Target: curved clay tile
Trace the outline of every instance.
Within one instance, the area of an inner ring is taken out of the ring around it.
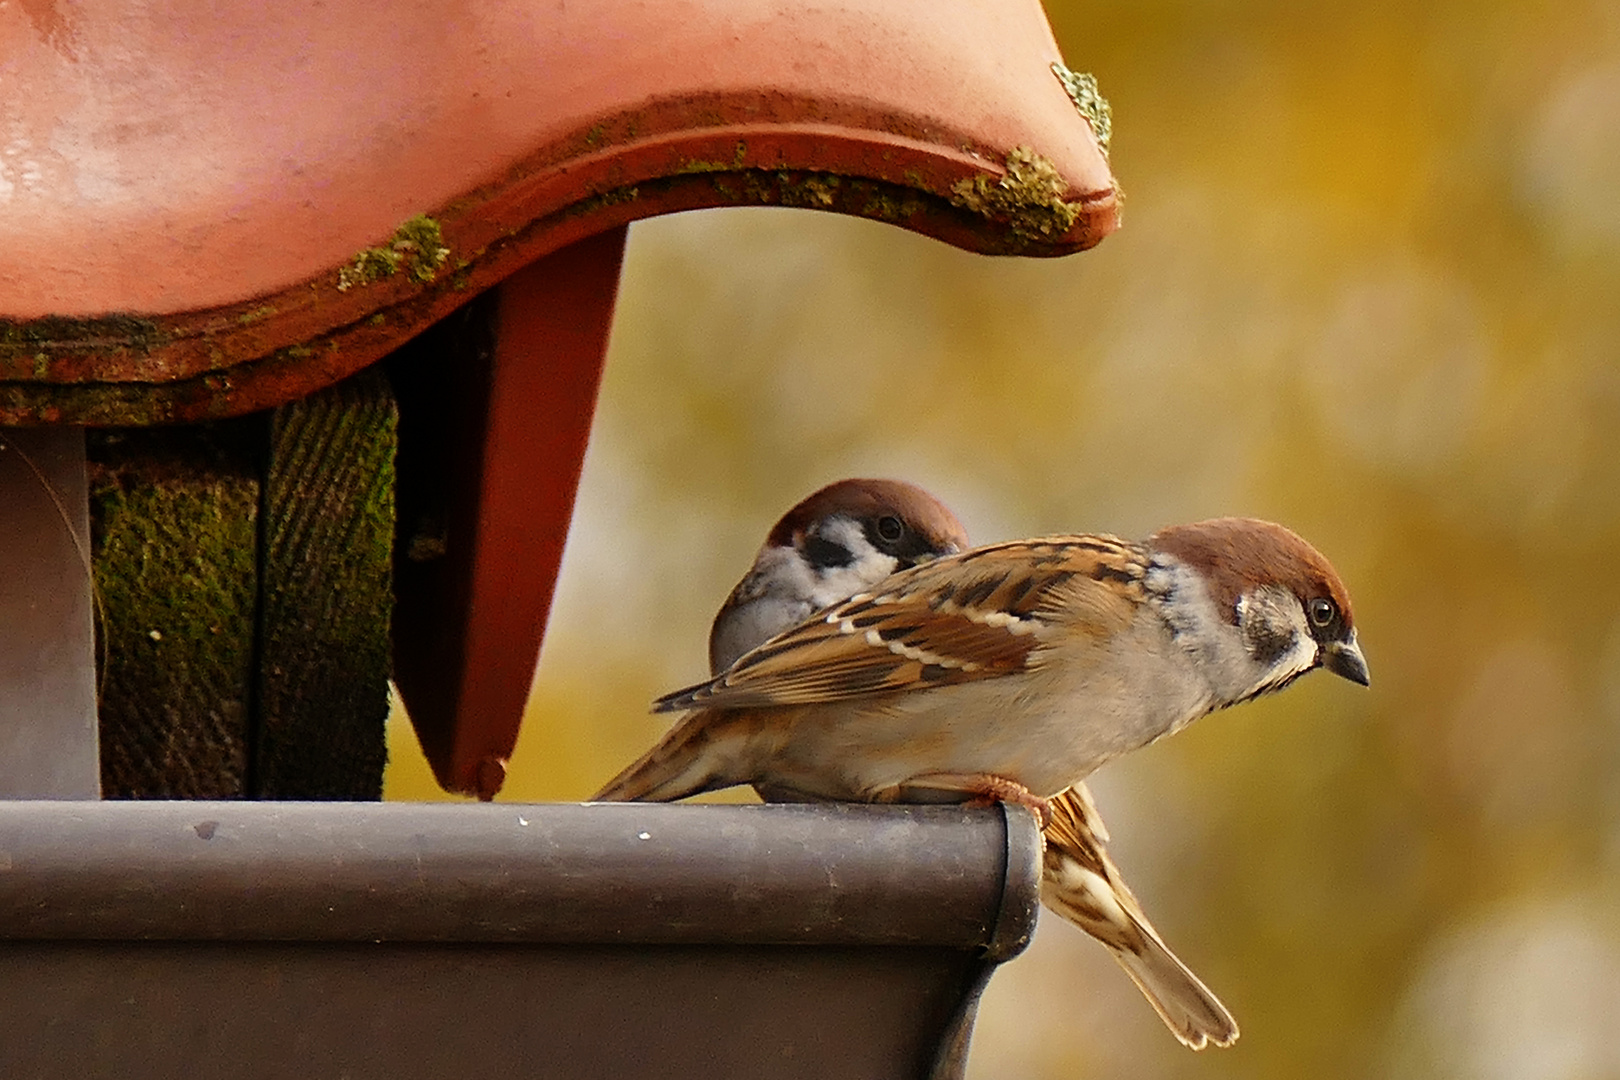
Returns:
[[[362,367],[478,291],[566,244],[646,216],[714,205],[791,205],[877,218],[980,252],[1059,255],[1093,245],[1116,225],[1117,196],[1103,151],[1077,106],[1038,0],[729,0],[405,1],[388,5],[179,1],[148,5],[30,0],[0,7],[0,45],[6,89],[0,114],[0,418],[135,423],[236,413],[288,400]]]

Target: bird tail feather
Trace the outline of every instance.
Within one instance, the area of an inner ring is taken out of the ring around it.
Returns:
[[[1209,1045],[1230,1046],[1240,1034],[1233,1016],[1199,978],[1165,946],[1151,926],[1133,912],[1124,912],[1090,889],[1064,888],[1050,872],[1043,881],[1042,896],[1045,905],[1104,943],[1176,1038],[1196,1051]],[[1111,911],[1111,917],[1100,917],[1099,902]],[[1093,889],[1102,882],[1091,882]]]
[[[1113,955],[1176,1037],[1194,1050],[1202,1049],[1209,1043],[1223,1047],[1232,1045],[1239,1035],[1238,1025],[1228,1010],[1191,970],[1151,933],[1144,935],[1142,950],[1112,949]]]
[[[1106,851],[1108,833],[1085,784],[1077,784],[1051,800],[1052,819],[1046,831],[1041,896],[1043,904],[1106,945],[1173,1034],[1190,1049],[1231,1045],[1240,1033],[1231,1013],[1187,966],[1166,947]]]
[[[716,776],[712,745],[718,734],[713,714],[700,711],[685,717],[650,750],[607,783],[591,800],[597,802],[632,801],[672,801],[731,783]]]

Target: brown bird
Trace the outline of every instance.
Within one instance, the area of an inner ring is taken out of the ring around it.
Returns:
[[[884,566],[871,560],[884,533],[891,548],[904,536],[918,538],[908,557],[919,562],[965,545],[965,534],[949,511],[919,488],[882,481],[846,481],[817,492],[779,521],[750,571],[717,616],[711,638],[711,661],[718,670],[770,635],[790,627],[802,608],[815,610],[807,596],[812,582],[824,585],[819,598],[830,602],[827,573],[840,571],[839,584],[852,589],[875,586],[871,574]],[[1227,1045],[1237,1037],[1237,1026],[1228,1012],[1201,982],[1164,946],[1106,852],[1107,833],[1083,784],[1057,794],[1049,805],[1021,785],[992,773],[974,779],[978,793],[1013,797],[1050,813],[1042,888],[1042,901],[1109,947],[1176,1036],[1195,1050],[1208,1044]],[[1347,640],[1321,661],[1349,668],[1346,676],[1366,680],[1351,628]],[[753,780],[765,796],[779,798],[824,797],[763,777]],[[1314,551],[1280,527],[1250,522],[1264,536],[1293,541],[1315,556]],[[601,797],[618,796],[624,789],[617,780]],[[1076,537],[1067,540],[1096,544],[1109,538]],[[843,553],[821,546],[830,535]],[[1342,589],[1328,567],[1329,578],[1342,598]],[[620,777],[634,776],[648,758]],[[966,596],[958,593],[952,603],[965,604]],[[1348,648],[1354,659],[1337,659]]]
[[[953,513],[926,491],[905,482],[877,479],[847,479],[820,488],[788,511],[771,529],[750,570],[734,588],[713,621],[709,645],[711,673],[724,672],[746,651],[898,571],[968,548],[967,534]]]
[[[1282,688],[1319,665],[1363,685],[1368,681],[1348,596],[1328,561],[1292,532],[1268,522],[1228,518],[1169,528],[1140,543],[1102,535],[1061,536],[989,545],[906,569],[751,650],[717,677],[655,701],[655,711],[691,710],[651,751],[608,784],[598,798],[668,800],[737,784],[765,784],[812,798],[853,801],[955,801],[986,796],[1023,802],[1046,816],[1045,801],[1110,759],[1169,734],[1206,713]]]

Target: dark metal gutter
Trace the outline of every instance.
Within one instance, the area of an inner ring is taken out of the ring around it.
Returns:
[[[1035,920],[1039,836],[1025,811],[944,807],[0,802],[0,1077],[433,1077],[489,1074],[516,1077],[959,1077],[977,994],[992,968],[1025,946]]]

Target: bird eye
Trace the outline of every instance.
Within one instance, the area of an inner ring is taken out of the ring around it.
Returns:
[[[904,526],[900,519],[893,515],[884,515],[877,520],[877,531],[880,538],[886,541],[892,542],[899,540],[904,532]]]
[[[1338,613],[1335,605],[1331,600],[1324,598],[1319,598],[1309,601],[1309,613],[1312,623],[1318,627],[1328,627],[1336,618]]]

